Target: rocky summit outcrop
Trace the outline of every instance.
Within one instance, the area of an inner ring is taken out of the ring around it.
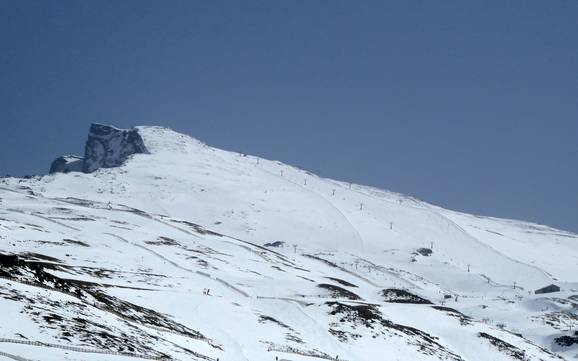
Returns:
[[[49,173],[62,173],[77,172],[81,172],[83,167],[83,158],[79,156],[73,155],[66,155],[57,158],[52,162]]]
[[[62,156],[53,161],[50,169],[50,173],[65,173],[77,171],[78,172],[90,173],[102,168],[108,168],[117,167],[123,164],[131,155],[141,153],[147,153],[147,150],[141,137],[137,129],[119,129],[112,126],[95,123],[91,125],[85,148],[84,158],[77,156]]]
[[[141,137],[136,129],[125,130],[106,125],[98,124],[92,124],[90,130],[88,139],[85,148],[85,154],[83,168],[83,172],[88,173],[92,172],[100,168],[108,168],[120,166],[129,156],[139,153],[147,153],[147,150]]]

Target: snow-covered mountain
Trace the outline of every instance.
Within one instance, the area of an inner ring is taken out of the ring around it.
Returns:
[[[570,360],[578,357],[578,235],[526,222],[476,216],[447,210],[398,193],[327,179],[282,163],[212,148],[193,138],[161,127],[139,127],[128,130],[93,124],[83,157],[66,155],[53,163],[50,176],[0,179],[0,360],[112,360],[147,359],[249,361],[334,359],[356,361],[395,360]],[[549,284],[555,293],[534,293]]]

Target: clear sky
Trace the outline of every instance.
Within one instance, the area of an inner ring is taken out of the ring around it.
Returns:
[[[81,153],[90,122],[102,122],[124,127],[147,124],[167,126],[193,136],[213,146],[276,159],[331,177],[403,192],[449,208],[487,215],[530,220],[578,232],[578,0],[534,1],[340,1],[336,0],[244,1],[147,1],[143,0],[53,1],[0,0],[0,174],[20,175],[46,172],[52,160],[60,154]]]

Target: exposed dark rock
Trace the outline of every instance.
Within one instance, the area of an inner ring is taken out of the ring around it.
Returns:
[[[50,173],[58,173],[79,172],[90,173],[102,168],[109,168],[121,166],[131,155],[148,152],[140,135],[137,129],[118,129],[112,126],[99,124],[92,124],[90,128],[88,138],[85,147],[85,151],[84,158],[72,155],[62,156],[53,161],[50,169]]]
[[[191,329],[171,319],[165,315],[153,310],[125,301],[93,288],[88,290],[92,297],[99,301],[101,309],[117,315],[127,320],[145,325],[150,326],[187,337],[203,340],[208,340],[205,336],[199,332]]]
[[[280,247],[284,245],[284,242],[282,241],[276,241],[272,242],[264,244],[265,247]]]
[[[326,278],[334,281],[339,283],[344,286],[349,287],[353,287],[357,288],[359,286],[356,286],[356,285],[341,279],[333,277],[324,277]]]
[[[488,334],[484,332],[481,332],[477,335],[481,338],[487,339],[488,341],[500,351],[506,354],[515,359],[520,360],[526,360],[525,355],[525,351],[509,343],[498,338]]]
[[[578,331],[574,331],[574,336],[566,336],[568,335],[558,337],[554,339],[555,343],[561,346],[565,347],[569,347],[573,345],[574,344],[578,344]]]
[[[440,311],[446,312],[449,316],[457,318],[462,326],[471,324],[472,322],[472,318],[454,309],[449,307],[439,306],[432,306],[432,308],[433,308]]]
[[[338,322],[330,323],[329,332],[343,342],[347,342],[348,338],[355,339],[360,335],[342,329],[347,325],[356,330],[360,327],[365,327],[370,333],[372,338],[381,337],[388,337],[395,334],[404,337],[408,343],[417,347],[418,352],[428,355],[437,356],[438,359],[458,361],[464,361],[461,357],[447,349],[442,345],[438,343],[438,338],[414,327],[398,324],[384,318],[376,305],[366,304],[354,305],[338,302],[325,302],[331,308],[330,315],[338,317]]]
[[[264,315],[260,315],[259,317],[259,321],[260,323],[264,323],[269,322],[274,323],[284,328],[292,330],[293,329],[289,326],[274,318],[270,316]]]
[[[83,158],[79,156],[71,155],[66,155],[57,158],[52,162],[49,173],[61,173],[78,172],[82,172],[83,166]]]
[[[75,297],[80,300],[91,300],[93,306],[131,322],[138,323],[187,337],[209,341],[204,335],[181,324],[158,312],[123,300],[108,294],[98,289],[101,285],[85,281],[61,278],[50,273],[49,270],[66,271],[65,266],[35,261],[26,256],[0,253],[0,276],[9,278],[44,288],[59,291]],[[59,321],[49,314],[45,321]]]
[[[384,289],[382,292],[385,302],[396,303],[400,303],[423,304],[432,304],[432,302],[426,299],[411,293],[405,290],[397,289]]]
[[[209,230],[200,225],[190,222],[184,220],[170,219],[173,222],[183,224],[191,228],[195,231],[200,234],[206,235],[210,235],[222,237],[223,235],[219,233]]]
[[[175,240],[171,238],[167,237],[162,237],[162,236],[157,239],[158,240],[152,241],[145,241],[145,243],[152,245],[161,245],[176,246],[180,246],[180,244]]]
[[[160,359],[168,356],[150,347],[160,341],[159,337],[143,331],[125,322],[124,330],[116,326],[105,324],[98,319],[92,320],[93,315],[87,305],[78,301],[63,300],[53,299],[44,295],[36,295],[32,298],[29,293],[14,289],[0,289],[0,298],[7,300],[19,302],[22,306],[21,312],[29,317],[42,333],[49,329],[57,333],[56,338],[59,345],[80,349],[87,347],[100,349],[105,353],[120,353],[127,352],[131,354],[137,353]],[[44,347],[54,347],[53,344],[45,343]],[[84,347],[79,347],[78,342]],[[25,340],[25,336],[20,335]]]
[[[84,247],[90,247],[89,245],[81,241],[70,239],[63,239],[63,241],[67,243]]]
[[[428,248],[418,248],[416,251],[416,253],[426,257],[431,256],[432,252],[433,253],[432,249]]]
[[[329,284],[318,284],[318,287],[327,290],[331,292],[331,296],[335,298],[343,298],[353,300],[358,300],[362,299],[359,296],[352,292],[338,286]]]
[[[86,141],[83,169],[84,173],[89,173],[101,168],[106,168],[117,167],[123,164],[128,157],[134,154],[143,153],[147,153],[147,150],[141,137],[136,129],[125,130],[106,125],[98,124],[92,124],[90,130],[87,142]]]

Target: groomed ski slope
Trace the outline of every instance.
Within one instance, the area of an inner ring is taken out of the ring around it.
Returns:
[[[573,358],[578,352],[577,345],[561,348],[553,339],[577,331],[578,285],[578,235],[525,222],[469,215],[448,210],[397,193],[326,179],[282,163],[212,148],[193,138],[159,127],[137,127],[150,154],[135,154],[122,167],[99,170],[91,174],[71,173],[24,179],[8,178],[0,180],[0,254],[19,255],[24,262],[9,269],[0,281],[0,310],[11,317],[0,324],[0,338],[22,340],[128,353],[133,355],[106,355],[5,342],[0,344],[0,351],[27,359],[113,360],[168,356],[176,360],[205,359],[261,361],[276,359],[298,360],[331,359],[338,355],[340,360],[492,360]],[[433,304],[397,303],[383,296],[383,289],[405,290]],[[55,283],[39,277],[30,266],[68,282],[81,294],[59,290]],[[535,296],[532,291],[552,283],[559,285],[563,292]]]

